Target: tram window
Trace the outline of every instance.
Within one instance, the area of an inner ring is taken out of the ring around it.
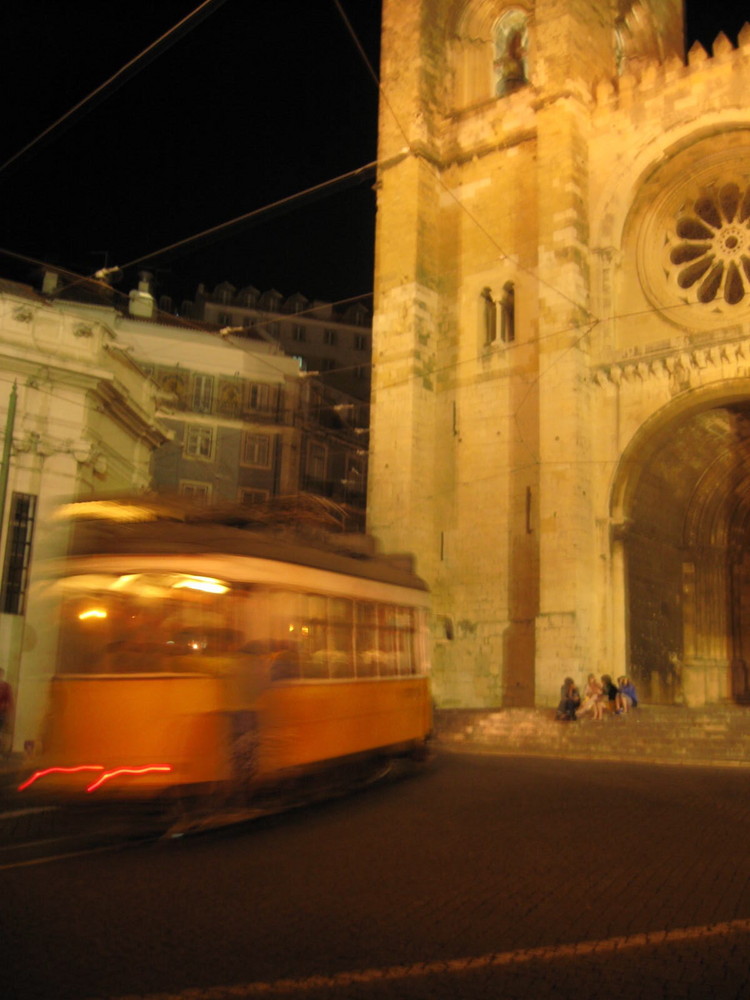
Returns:
[[[111,640],[111,628],[106,607],[102,601],[107,599],[99,595],[93,595],[88,603],[90,607],[85,607],[80,599],[70,599],[63,602],[57,661],[57,673],[102,673],[101,665],[102,650]]]
[[[358,602],[356,606],[355,661],[356,673],[357,677],[378,677],[378,667],[379,653],[378,644],[377,613],[375,605]]]
[[[241,642],[242,634],[234,629],[205,627],[198,626],[185,628],[170,634],[165,644],[169,647],[168,652],[177,655],[182,654],[201,653],[209,655],[233,652],[239,649]]]
[[[168,672],[224,673],[236,663],[246,637],[235,625],[239,607],[245,603],[245,595],[229,592],[219,598],[214,594],[174,588],[175,576],[127,574],[121,577],[104,575],[73,577],[63,582],[57,664],[57,673],[120,674],[150,674]]]
[[[410,608],[394,608],[396,654],[398,663],[398,674],[407,675],[414,673],[413,639],[414,635],[413,618],[413,613]]]
[[[321,595],[307,595],[307,614],[302,629],[302,644],[305,651],[301,664],[302,676],[312,678],[327,678],[329,674],[326,621],[326,598]]]
[[[379,646],[381,654],[380,671],[380,676],[392,676],[398,674],[398,664],[396,622],[396,609],[388,605],[380,605],[379,610]]]
[[[349,599],[330,598],[327,603],[327,644],[330,675],[337,678],[350,677],[354,675],[354,668],[352,644],[353,632],[353,612],[352,603]]]
[[[359,601],[322,595],[272,590],[254,594],[252,624],[248,623],[245,650],[271,658],[270,675],[273,681],[301,679],[313,680],[407,676],[419,672],[417,616],[414,610],[399,606]]]
[[[275,681],[291,680],[300,678],[300,643],[301,637],[300,618],[302,609],[300,605],[303,595],[282,591],[271,590],[262,592],[262,603],[253,604],[253,650],[270,657],[270,680]]]

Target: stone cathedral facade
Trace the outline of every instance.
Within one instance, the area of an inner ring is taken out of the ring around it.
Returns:
[[[709,54],[698,44],[685,54],[682,0],[383,0],[369,528],[388,550],[412,551],[434,597],[434,696],[441,707],[552,706],[566,674],[583,683],[589,672],[631,675],[646,701],[694,706],[750,697],[750,25],[734,40],[719,34]]]

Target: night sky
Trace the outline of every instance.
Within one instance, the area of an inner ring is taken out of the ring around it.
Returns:
[[[89,274],[105,264],[123,266],[209,228],[345,174],[376,158],[377,90],[333,0],[226,0],[211,7],[211,13],[95,106],[73,117],[66,126],[0,171],[0,247]],[[0,80],[4,101],[0,148],[0,166],[199,5],[200,0],[12,0],[0,6],[0,36],[3,40]],[[302,199],[216,236],[163,255],[147,264],[157,277],[157,291],[179,300],[192,296],[199,280],[211,287],[222,280],[335,301],[371,292],[375,198],[370,177],[321,196]],[[704,0],[688,0],[688,47],[697,37],[707,48],[720,29],[735,39],[744,19]],[[379,0],[339,0],[376,71],[379,57]],[[0,276],[28,279],[30,267],[0,253]],[[119,288],[126,293],[143,263],[129,267]]]

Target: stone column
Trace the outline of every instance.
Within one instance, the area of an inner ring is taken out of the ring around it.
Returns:
[[[593,553],[595,532],[590,475],[591,435],[588,371],[588,331],[594,323],[587,309],[589,296],[588,217],[588,182],[586,146],[587,112],[580,102],[572,96],[561,96],[538,113],[539,225],[539,283],[540,533],[540,609],[537,625],[537,704],[554,705],[563,678],[568,675],[581,680],[595,665],[591,663],[591,605],[596,578]]]

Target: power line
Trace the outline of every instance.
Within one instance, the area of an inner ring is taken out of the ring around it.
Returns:
[[[20,163],[34,149],[50,141],[63,132],[63,127],[69,128],[86,113],[90,112],[141,70],[207,17],[226,0],[204,0],[194,10],[147,47],[67,112],[45,129],[34,139],[0,166],[0,173],[14,166],[18,167]]]
[[[605,321],[588,319],[549,331],[530,339],[505,345],[505,352],[535,344],[585,328],[566,351],[576,347],[597,325],[642,316],[662,314],[669,311],[703,307],[703,302],[680,302],[670,306],[651,307],[607,316]],[[50,263],[0,247],[0,253],[19,260],[66,275],[71,279],[69,283],[56,290],[55,297],[59,297],[77,284],[92,285],[122,302],[122,312],[127,315],[128,296],[114,289],[104,281],[95,277],[88,277]],[[226,327],[215,330],[206,328],[214,325],[184,317],[176,317],[171,313],[161,309],[154,303],[154,322],[158,324],[161,317],[168,318],[171,325],[210,335],[220,333]],[[269,311],[267,320],[254,316],[253,327],[248,329],[263,330],[281,319],[292,321],[296,316],[314,318],[317,307],[314,303],[310,308],[293,314]],[[480,358],[478,354],[446,363],[428,373],[435,376],[475,362]],[[325,303],[328,307],[337,307],[372,297],[372,293],[368,292]],[[330,375],[362,367],[376,367],[372,361],[362,364],[333,369],[324,373]],[[411,374],[390,384],[389,388],[403,385],[421,376],[417,374]],[[245,328],[233,327],[232,332],[245,333]],[[53,296],[44,296],[44,301],[52,300]],[[536,380],[545,374],[549,369],[539,374]],[[277,345],[282,346],[276,338],[272,338]],[[227,309],[233,308],[232,303],[227,303]],[[248,307],[236,306],[243,309]]]
[[[314,199],[355,184],[374,176],[378,163],[377,159],[343,174],[290,195],[211,227],[198,233],[136,258],[120,266],[118,270],[125,270],[138,264],[158,258],[169,252],[182,248],[217,235],[232,227],[251,221],[258,221],[277,214],[289,205],[300,206],[308,203]]]
[[[408,134],[395,111],[356,34],[341,5],[340,0],[333,1],[365,64],[369,73],[378,89],[381,99],[388,109],[401,135],[410,154],[424,162],[428,162],[420,153],[411,146]],[[457,206],[471,221],[505,260],[512,260],[511,256],[495,239],[487,229],[465,205],[443,179],[441,170],[431,163],[437,183]],[[582,309],[590,320],[595,321],[599,319],[586,308],[551,283],[540,277],[538,273],[517,262],[513,262],[515,269],[528,275],[540,285],[546,287],[577,308]]]
[[[20,253],[0,248],[0,254],[52,271],[65,274],[70,280],[52,294],[41,297],[41,301],[35,304],[48,304],[55,300],[75,305],[79,304],[73,299],[60,299],[61,295],[77,286],[93,286],[94,290],[111,298],[111,303],[95,303],[97,308],[111,308],[128,316],[129,299],[127,295],[114,289],[102,279],[80,275],[72,271]],[[157,325],[169,326],[193,332],[203,333],[208,336],[224,336],[221,329],[207,329],[211,324],[173,315],[161,309],[154,302],[154,311],[153,322]],[[310,308],[293,314],[273,313],[266,319],[257,320],[254,325],[254,329],[263,329],[282,318],[287,318],[291,321],[298,316],[313,315],[318,307],[313,304]],[[371,293],[365,293],[360,296],[352,296],[325,304],[333,308],[371,297]],[[263,355],[258,354],[257,359],[267,367],[278,374],[284,374],[284,370],[275,365]],[[274,343],[285,356],[290,357],[276,338],[271,338]],[[164,323],[160,317],[169,318],[169,324]],[[348,369],[335,369],[327,375]],[[236,328],[237,332],[244,332],[244,328]],[[356,365],[351,368],[366,367],[366,365]],[[4,314],[0,312],[0,320],[4,319]],[[302,373],[310,377],[311,373]]]

